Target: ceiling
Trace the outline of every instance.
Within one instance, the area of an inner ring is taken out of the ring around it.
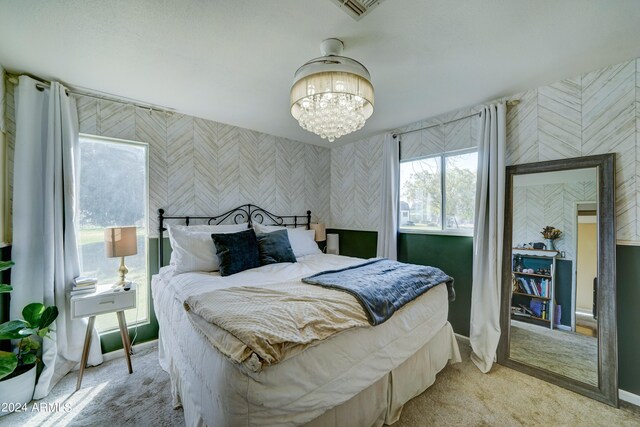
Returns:
[[[12,72],[27,72],[48,79],[163,106],[176,111],[318,145],[333,145],[352,141],[419,120],[525,90],[636,57],[640,57],[640,0],[428,0],[386,0],[359,21],[355,21],[330,0],[232,0],[225,1],[185,0],[38,1],[0,0],[0,64]],[[306,61],[320,55],[319,42],[328,37],[337,37],[345,41],[344,55],[360,61],[369,69],[376,92],[375,111],[362,130],[331,143],[301,129],[289,113],[289,91],[295,70]]]

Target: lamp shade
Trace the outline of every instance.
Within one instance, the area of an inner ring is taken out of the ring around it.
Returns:
[[[358,61],[341,55],[345,43],[338,39],[332,38],[323,41],[321,45],[322,57],[310,60],[296,71],[290,94],[291,113],[303,128],[333,142],[337,138],[361,129],[373,112],[374,102],[374,91],[368,70]]]
[[[326,228],[324,223],[314,223],[309,225],[311,230],[312,228],[315,232],[315,241],[318,242],[325,241],[326,239]]]
[[[107,257],[120,257],[133,255],[137,254],[137,243],[136,226],[130,226],[128,227],[110,227],[105,229],[105,251]]]
[[[327,253],[329,254],[333,254],[338,255],[339,253],[339,235],[337,234],[328,234],[327,237]]]

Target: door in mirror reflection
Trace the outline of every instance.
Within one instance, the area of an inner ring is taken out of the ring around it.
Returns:
[[[596,386],[598,385],[598,326],[595,303],[597,299],[598,215],[597,172],[596,168],[515,175],[513,181],[513,217],[511,269],[512,279],[510,334],[510,357],[517,361]]]

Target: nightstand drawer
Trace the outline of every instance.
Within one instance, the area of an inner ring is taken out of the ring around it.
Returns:
[[[99,314],[125,310],[131,308],[135,308],[136,300],[136,296],[135,287],[129,291],[107,292],[80,297],[71,298],[71,318],[77,318],[97,315]]]

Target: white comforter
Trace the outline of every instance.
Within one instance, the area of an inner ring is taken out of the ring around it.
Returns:
[[[319,254],[304,257],[294,264],[277,264],[261,267],[224,278],[217,274],[187,273],[173,276],[172,267],[165,267],[152,280],[154,305],[161,329],[160,363],[166,371],[181,370],[181,377],[194,377],[203,382],[192,386],[201,390],[202,401],[190,402],[210,425],[295,425],[310,421],[320,415],[327,409],[343,403],[398,366],[428,342],[447,323],[448,305],[446,285],[439,285],[401,309],[388,321],[381,325],[348,330],[258,373],[242,370],[211,347],[207,340],[192,327],[182,306],[187,297],[216,289],[247,285],[255,286],[296,279],[325,270],[339,268],[359,263],[361,259],[331,255]],[[215,396],[215,401],[206,401],[210,395]]]

